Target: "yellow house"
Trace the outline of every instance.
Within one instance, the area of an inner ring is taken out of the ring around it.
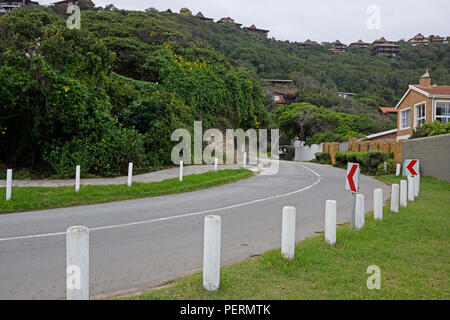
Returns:
[[[421,77],[418,85],[410,85],[407,91],[395,108],[398,110],[397,125],[397,140],[401,140],[408,139],[416,127],[426,123],[430,123],[436,121],[440,121],[444,123],[450,122],[450,86],[431,85],[431,78],[428,71]]]

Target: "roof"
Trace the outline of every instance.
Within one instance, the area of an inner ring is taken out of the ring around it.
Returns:
[[[208,18],[203,15],[202,12],[198,12],[195,16],[198,18],[206,20],[213,20],[212,18]]]
[[[387,135],[392,134],[397,132],[397,129],[394,129],[390,130],[382,132],[377,133],[370,135],[367,136],[366,139],[371,139],[376,138],[378,137]]]
[[[380,107],[380,109],[382,112],[383,113],[396,113],[399,111],[396,108],[392,107]]]
[[[284,95],[291,95],[293,96],[297,94],[298,93],[298,89],[294,88],[271,88],[267,90],[273,93],[276,93]]]
[[[422,85],[410,85],[407,91],[397,104],[395,108],[397,109],[409,93],[412,89],[413,90],[429,98],[445,98],[450,99],[450,86],[446,86],[432,85],[428,86]]]
[[[270,30],[261,29],[257,28],[254,24],[252,25],[251,26],[247,28],[248,27],[244,28],[251,31],[258,31],[266,33],[270,32],[268,31]]]

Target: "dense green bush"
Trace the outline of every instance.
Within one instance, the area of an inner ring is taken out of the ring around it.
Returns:
[[[317,162],[325,164],[331,164],[331,157],[329,153],[325,152],[319,152],[315,154],[315,159],[316,157]]]
[[[439,121],[434,121],[433,123],[429,124],[424,124],[415,128],[410,138],[411,139],[425,137],[438,135],[450,133],[450,122],[446,124]]]
[[[295,154],[295,148],[293,146],[289,145],[281,145],[280,148],[286,148],[288,153],[280,155],[280,159],[284,160],[288,160],[290,161],[294,160]]]
[[[346,168],[349,162],[356,163],[360,163],[361,171],[364,173],[372,175],[376,175],[379,171],[380,164],[384,167],[384,162],[388,160],[390,154],[380,151],[372,150],[367,152],[357,152],[351,151],[341,152],[337,152],[335,156],[336,161],[335,166]]]

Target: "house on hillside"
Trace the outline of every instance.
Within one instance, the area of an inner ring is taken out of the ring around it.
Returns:
[[[249,27],[245,27],[244,29],[248,30],[248,31],[260,34],[267,36],[270,31],[268,30],[260,29],[255,27],[257,26],[253,25]]]
[[[420,33],[419,33],[412,38],[407,41],[413,46],[427,45],[429,43],[429,39],[425,37]]]
[[[398,112],[399,111],[395,108],[391,107],[380,107],[379,110],[381,114],[382,114],[384,118],[387,118],[388,114],[397,114]]]
[[[292,80],[276,79],[263,79],[264,82],[269,82],[273,84],[278,84],[289,85],[293,85],[294,83],[294,81]]]
[[[230,25],[234,25],[240,27],[242,26],[242,24],[236,23],[235,20],[229,17],[224,17],[226,18],[221,18],[217,23],[221,24],[221,23]]]
[[[450,86],[431,85],[431,78],[428,70],[420,79],[419,84],[410,85],[407,91],[395,107],[398,112],[398,117],[397,140],[408,139],[416,127],[426,123],[431,123],[435,121],[439,121],[446,123],[450,123]]]
[[[388,41],[383,37],[374,41],[372,44],[374,47],[371,52],[371,54],[380,57],[380,56],[384,56],[388,58],[394,58],[399,55],[400,51],[400,46],[396,44],[392,41]]]
[[[202,20],[211,21],[214,19],[212,18],[208,18],[203,15],[202,12],[199,12],[194,16]]]
[[[319,45],[316,41],[312,41],[309,39],[308,39],[304,42],[300,42],[299,45],[304,48],[308,48],[312,46]]]
[[[332,47],[329,50],[335,53],[340,54],[345,53],[347,47],[348,46],[342,43],[338,40],[334,41],[336,42],[331,43]]]
[[[38,5],[40,4],[36,1],[25,0],[22,0],[18,1],[0,1],[0,12],[4,12],[9,11],[13,9],[18,8],[22,6]]]
[[[79,2],[76,0],[61,0],[63,1],[54,2],[53,5],[63,5],[70,6],[75,5]],[[95,5],[92,0],[85,0],[86,3],[90,3],[94,5]]]
[[[355,46],[361,48],[366,48],[370,46],[370,43],[363,42],[361,39],[356,42],[350,44],[349,46]]]
[[[439,35],[430,35],[429,39],[430,41],[430,43],[444,43],[445,39],[444,37],[440,37]]]
[[[350,97],[352,97],[356,95],[356,93],[344,92],[337,92],[339,97],[346,99]]]
[[[297,97],[298,89],[294,88],[270,88],[266,90],[266,92],[272,95],[272,101],[277,104],[287,104],[296,103],[297,101]]]

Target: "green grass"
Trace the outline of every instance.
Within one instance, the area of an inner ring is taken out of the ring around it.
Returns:
[[[450,184],[430,178],[422,177],[420,197],[413,203],[409,203],[407,208],[401,208],[399,214],[391,214],[387,205],[384,209],[384,221],[374,221],[372,212],[367,215],[366,226],[359,232],[351,234],[348,224],[337,230],[337,245],[333,247],[325,244],[323,235],[303,241],[297,245],[293,262],[281,259],[280,250],[270,251],[258,257],[221,269],[221,286],[217,292],[206,292],[202,287],[202,277],[200,273],[172,282],[166,287],[144,293],[127,299],[301,299],[450,299]],[[381,270],[381,290],[369,290],[366,285],[369,275],[365,272],[370,265],[378,265]],[[396,183],[399,179],[394,176],[384,176],[380,178],[389,183]]]
[[[157,196],[180,193],[198,190],[234,182],[251,177],[254,173],[245,169],[232,169],[185,176],[182,183],[178,178],[165,180],[160,182],[146,183],[133,183],[132,188],[125,185],[81,186],[80,191],[76,194],[74,186],[66,187],[14,187],[12,191],[12,198],[9,202],[5,200],[6,192],[5,188],[0,188],[0,214],[24,211],[36,210],[84,205]]]

